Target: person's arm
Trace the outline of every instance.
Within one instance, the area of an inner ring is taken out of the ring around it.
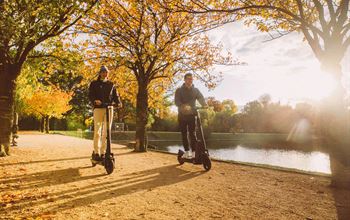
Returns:
[[[199,102],[202,107],[206,107],[207,105],[207,104],[205,100],[203,95],[202,94],[199,90],[198,88],[197,90],[197,94],[196,98]]]
[[[180,91],[180,89],[178,88],[175,93],[175,104],[178,108],[179,107],[183,104],[181,100]]]
[[[118,107],[122,107],[122,103],[121,102],[120,97],[115,86],[113,88],[112,95],[112,99]]]
[[[89,92],[88,97],[91,103],[94,104],[95,99],[95,95],[94,92],[95,94],[94,87],[94,82],[92,82],[89,87]]]

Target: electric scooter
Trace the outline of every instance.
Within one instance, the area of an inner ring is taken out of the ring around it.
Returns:
[[[185,152],[183,150],[179,150],[177,158],[180,165],[184,164],[185,162],[190,163],[197,165],[203,165],[204,169],[208,172],[211,168],[211,161],[209,157],[209,153],[207,149],[206,144],[204,137],[203,130],[201,122],[200,115],[197,110],[200,109],[205,109],[203,108],[196,108],[196,132],[198,137],[199,135],[199,140],[196,141],[195,158],[193,158],[189,159],[181,157],[183,156]]]
[[[107,140],[107,144],[106,148],[105,157],[100,161],[98,161],[91,159],[92,167],[94,167],[97,165],[99,165],[104,166],[107,173],[107,174],[111,174],[114,170],[115,166],[115,160],[114,155],[111,151],[111,133],[109,123],[110,117],[114,118],[113,117],[113,115],[110,115],[110,110],[114,108],[113,107],[112,103],[104,103],[103,106],[105,107],[106,111],[106,121],[108,125],[107,126],[107,134],[106,138]]]

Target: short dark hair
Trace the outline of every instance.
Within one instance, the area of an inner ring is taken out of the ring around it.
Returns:
[[[100,67],[99,73],[106,72],[108,73],[109,71],[107,67],[103,65]]]
[[[194,76],[190,73],[186,73],[184,77],[185,80],[187,77],[191,77]]]

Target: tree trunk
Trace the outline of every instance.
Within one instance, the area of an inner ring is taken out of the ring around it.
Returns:
[[[45,120],[45,116],[42,116],[40,120],[40,124],[39,129],[40,132],[44,133],[44,128]]]
[[[323,113],[323,121],[322,125],[323,129],[323,136],[325,137],[329,150],[330,160],[330,164],[332,175],[332,186],[336,187],[345,188],[350,188],[350,129],[349,125],[350,121],[350,115],[343,102],[342,99],[344,93],[341,93],[342,89],[337,89],[341,91],[339,91],[334,94],[330,97],[331,100],[325,103],[327,105]]]
[[[44,119],[44,127],[45,133],[49,133],[49,116],[45,116]]]
[[[138,94],[137,94],[136,115],[136,135],[135,139],[136,143],[135,147],[135,151],[142,152],[143,152],[147,151],[147,147],[148,143],[146,129],[147,122],[148,116],[148,91],[147,84],[145,83],[141,83],[139,82]]]
[[[341,70],[340,61],[329,58],[322,63],[324,69],[331,73],[337,79],[337,85],[335,89],[328,99],[324,103],[321,110],[321,134],[326,141],[326,145],[329,149],[330,161],[330,166],[332,174],[332,186],[343,188],[350,188],[350,113],[347,104],[344,100],[346,92],[341,83],[342,72]],[[331,54],[325,57],[330,57],[333,55]]]
[[[5,156],[9,155],[9,149],[11,137],[11,132],[13,124],[14,99],[15,92],[16,86],[16,81],[15,83],[16,78],[19,74],[20,70],[20,65],[11,65],[4,62],[0,60],[0,156]]]

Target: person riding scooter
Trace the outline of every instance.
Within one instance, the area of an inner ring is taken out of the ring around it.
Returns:
[[[89,99],[93,106],[94,132],[93,151],[91,159],[95,161],[100,161],[103,159],[106,149],[106,144],[107,126],[110,128],[112,124],[113,117],[113,108],[111,109],[109,121],[107,125],[105,105],[113,102],[119,107],[121,107],[120,99],[116,89],[113,83],[108,80],[108,74],[109,72],[106,66],[101,66],[99,71],[99,75],[97,80],[91,82],[89,89]]]
[[[194,87],[193,82],[193,77],[191,73],[187,73],[184,77],[184,83],[181,87],[176,90],[175,95],[175,103],[178,108],[178,116],[179,126],[181,131],[183,144],[185,151],[183,157],[187,159],[195,158],[195,152],[197,139],[195,129],[196,123],[196,119],[195,117],[197,113],[195,107],[196,100],[198,100],[202,107],[207,107],[204,97],[198,89]],[[189,134],[190,140],[190,146],[192,151],[192,155],[189,149],[189,143],[187,134]]]

